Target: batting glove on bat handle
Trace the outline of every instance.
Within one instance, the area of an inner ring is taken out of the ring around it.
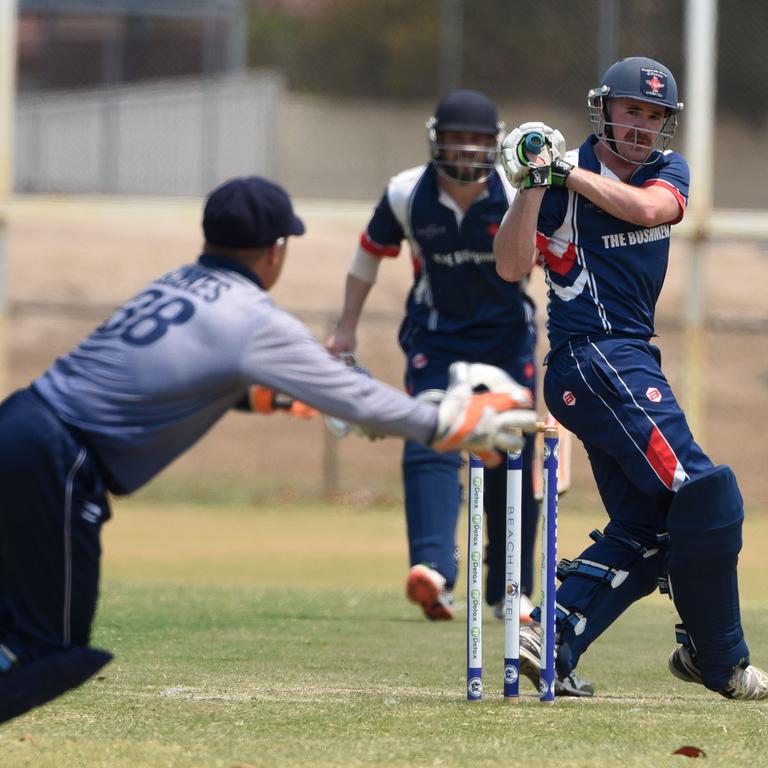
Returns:
[[[553,182],[551,165],[553,160],[562,156],[566,150],[565,141],[560,131],[553,129],[541,122],[528,122],[514,128],[504,140],[500,149],[501,163],[511,184],[519,189],[551,186]],[[539,156],[539,161],[532,159],[531,155]]]
[[[524,135],[522,139],[517,146],[518,152],[518,156],[522,163],[528,164],[529,160],[526,153],[538,154],[546,147],[546,141],[544,135],[538,132],[534,132]]]
[[[552,186],[559,187],[565,187],[566,185],[567,179],[574,167],[572,164],[561,158],[555,158],[551,164],[551,180]]]

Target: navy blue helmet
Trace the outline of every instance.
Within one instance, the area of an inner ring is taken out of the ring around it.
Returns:
[[[663,106],[666,112],[666,117],[647,162],[654,162],[659,151],[663,151],[669,146],[677,127],[677,115],[683,108],[683,103],[678,101],[677,85],[674,76],[666,66],[652,59],[645,57],[628,57],[618,61],[608,68],[601,80],[601,84],[588,92],[588,111],[595,135],[605,140],[613,152],[621,157],[614,134],[614,127],[620,125],[611,121],[609,111],[609,100],[616,98],[629,98],[639,101]]]
[[[426,123],[432,161],[440,172],[452,180],[465,184],[483,182],[489,177],[496,162],[499,144],[504,127],[503,122],[499,121],[495,104],[483,93],[471,90],[454,90],[445,95],[438,104],[434,114]],[[493,145],[446,142],[443,137],[446,132],[472,133],[493,137]]]

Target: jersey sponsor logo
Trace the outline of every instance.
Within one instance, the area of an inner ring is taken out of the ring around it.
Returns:
[[[670,224],[662,224],[654,227],[625,232],[605,235],[601,236],[605,249],[609,249],[647,243],[670,238]]]
[[[438,225],[433,223],[431,223],[424,227],[415,230],[415,235],[419,238],[427,240],[431,240],[438,236],[443,235],[447,232],[447,227]]]
[[[428,357],[422,353],[418,353],[413,356],[411,362],[412,366],[416,369],[422,369],[426,367],[428,363]]]
[[[495,237],[500,227],[500,223],[495,222],[488,225],[486,231],[491,237]]]
[[[562,396],[562,400],[566,406],[574,406],[576,403],[576,399],[574,394],[570,391],[565,391]]]
[[[461,250],[450,253],[436,253],[432,255],[432,260],[438,265],[450,267],[460,266],[467,263],[473,263],[477,265],[484,263],[489,263],[495,261],[493,253],[489,252],[485,253],[467,250]]]
[[[662,395],[658,388],[654,387],[649,387],[646,391],[646,397],[651,401],[655,403],[662,401]]]

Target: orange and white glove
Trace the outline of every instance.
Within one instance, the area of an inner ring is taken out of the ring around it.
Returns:
[[[449,376],[449,386],[439,405],[437,429],[430,446],[437,451],[471,450],[493,465],[493,450],[516,451],[523,447],[524,439],[521,433],[536,431],[537,415],[532,409],[533,401],[532,393],[501,370],[492,366],[459,362],[451,365]]]
[[[298,418],[309,419],[317,415],[317,410],[295,399],[266,387],[259,385],[254,385],[249,388],[248,398],[250,409],[255,412],[265,414],[271,414],[278,410],[286,412],[290,415]]]

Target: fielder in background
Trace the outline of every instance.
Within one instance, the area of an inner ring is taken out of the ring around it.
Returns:
[[[649,58],[633,57],[616,61],[587,99],[594,133],[576,150],[566,153],[562,134],[540,123],[527,123],[512,131],[503,144],[502,157],[510,181],[520,189],[494,243],[499,274],[513,283],[529,272],[537,251],[543,256],[549,282],[548,328],[550,347],[543,389],[546,403],[554,417],[583,441],[610,522],[603,531],[590,534],[594,543],[573,561],[562,561],[558,570],[562,582],[557,593],[558,673],[571,674],[586,649],[634,602],[662,585],[668,586],[682,623],[677,626],[678,645],[669,657],[669,672],[683,681],[700,684],[731,699],[768,699],[768,675],[751,665],[740,619],[736,561],[742,544],[743,503],[733,471],[726,466],[715,466],[695,442],[683,413],[661,369],[659,350],[649,342],[654,335],[654,311],[667,269],[671,227],[682,219],[688,199],[689,171],[683,156],[668,149],[681,109],[675,79],[667,67]],[[538,683],[539,636],[529,628],[522,628],[521,657],[526,655],[525,674]],[[539,154],[525,149],[536,134],[545,141]]]
[[[413,284],[406,301],[406,313],[399,332],[399,343],[406,357],[405,388],[412,395],[427,397],[446,388],[450,363],[461,359],[497,365],[534,392],[536,387],[534,303],[526,293],[527,274],[510,285],[496,275],[492,249],[493,238],[515,193],[496,164],[503,123],[499,122],[495,104],[481,92],[460,89],[446,94],[427,123],[431,161],[392,177],[366,228],[348,271],[342,312],[336,330],[325,345],[335,355],[356,350],[356,331],[366,298],[375,282],[381,262],[399,255],[403,239],[408,241],[413,265]],[[410,562],[405,593],[431,619],[453,619],[453,589],[457,576],[456,529],[460,508],[460,453],[439,453],[416,441],[406,442],[402,464]],[[505,466],[486,470],[487,558],[488,568],[486,598],[503,615],[505,546]],[[524,453],[522,581],[524,620],[529,620],[537,510],[532,487],[533,441],[527,442]]]
[[[396,435],[440,450],[454,451],[463,447],[481,451],[523,443],[511,428],[533,429],[536,417],[531,408],[531,394],[499,370],[457,363],[441,405],[414,400],[393,388],[359,374],[331,356],[298,320],[278,308],[266,293],[279,279],[290,237],[303,234],[304,226],[283,189],[257,176],[227,181],[208,197],[202,220],[206,243],[198,260],[157,278],[28,387],[12,395],[0,407],[0,479],[3,490],[0,532],[0,723],[81,684],[111,659],[111,654],[88,646],[98,593],[101,525],[110,517],[108,494],[128,494],[144,484],[193,444],[232,407],[266,411],[281,405],[307,413],[296,401],[383,434]],[[484,394],[472,394],[474,384],[491,389]]]

